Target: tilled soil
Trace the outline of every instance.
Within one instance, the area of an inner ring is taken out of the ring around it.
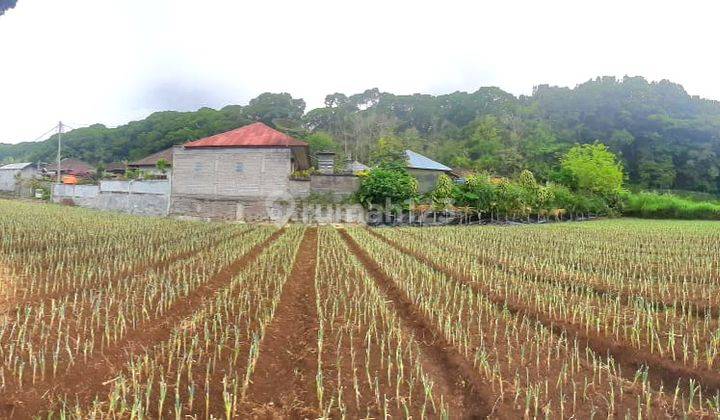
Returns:
[[[18,392],[7,392],[0,397],[0,417],[29,418],[40,416],[57,401],[47,401],[48,395],[69,396],[73,402],[77,401],[86,404],[99,395],[106,395],[116,375],[135,353],[169,338],[175,326],[185,318],[191,315],[208,299],[212,298],[216,292],[229,283],[240,270],[255,259],[285,231],[281,228],[216,275],[206,283],[200,286],[189,295],[175,303],[163,316],[160,320],[155,319],[145,323],[136,329],[128,333],[126,337],[113,346],[95,354],[84,364],[76,364],[65,373],[52,380],[29,389]]]
[[[291,274],[283,288],[279,304],[274,317],[266,331],[261,346],[260,356],[256,366],[244,409],[246,416],[277,418],[312,419],[319,417],[315,386],[315,376],[317,369],[317,345],[319,325],[316,303],[315,278],[318,239],[317,228],[307,228],[299,248]]]
[[[449,402],[451,407],[455,410],[454,414],[459,418],[485,418],[491,415],[497,417],[499,413],[493,413],[493,404],[489,399],[493,393],[489,386],[480,378],[472,364],[452,347],[432,325],[415,305],[405,297],[403,293],[368,254],[364,251],[346,231],[340,230],[341,235],[352,252],[362,263],[375,280],[382,291],[391,301],[401,318],[405,326],[411,330],[428,362],[423,367],[428,370],[439,383],[441,393],[450,396],[455,400]]]
[[[399,251],[411,256],[435,270],[459,282],[467,285],[486,297],[499,307],[505,308],[513,314],[521,315],[540,323],[556,334],[566,334],[569,340],[578,342],[600,355],[611,355],[622,368],[626,375],[632,375],[643,367],[648,367],[648,376],[652,384],[657,387],[671,388],[679,383],[684,389],[688,388],[691,379],[708,391],[714,394],[720,391],[720,372],[705,369],[689,367],[663,358],[621,342],[597,335],[590,334],[580,327],[568,321],[552,318],[538,310],[509,301],[503,297],[483,287],[467,276],[454,269],[440,265],[420,254],[394,241],[368,229],[371,235]],[[627,378],[632,381],[632,376]]]

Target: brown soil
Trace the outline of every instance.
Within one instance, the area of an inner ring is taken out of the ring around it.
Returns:
[[[8,296],[11,295],[10,288],[13,287],[12,283],[9,277],[9,271],[7,267],[0,263],[0,315],[4,314],[9,301]]]
[[[248,230],[234,234],[227,238],[214,240],[206,246],[193,250],[182,252],[171,256],[166,259],[138,265],[130,269],[121,271],[109,277],[103,281],[103,285],[116,283],[125,278],[155,270],[160,271],[165,271],[173,264],[179,261],[191,258],[203,251],[207,249],[216,247],[221,243],[234,238],[240,237],[249,232]],[[49,303],[53,300],[57,300],[74,293],[74,290],[69,290],[65,289],[50,293],[36,294],[27,298],[21,299],[13,299],[11,304],[9,301],[6,307],[0,306],[0,314],[14,312],[17,308],[21,308],[28,305],[38,305],[44,302]],[[3,274],[0,270],[0,280]],[[0,300],[1,305],[3,300]]]
[[[438,382],[441,391],[454,400],[449,401],[451,409],[459,410],[454,414],[459,418],[478,418],[497,417],[504,413],[509,416],[512,412],[504,409],[497,411],[493,401],[488,400],[494,393],[491,388],[479,375],[471,362],[458,353],[451,344],[447,342],[427,318],[404,294],[382,269],[355,241],[345,230],[339,231],[349,248],[375,280],[382,291],[390,300],[406,327],[412,331],[428,363],[422,365]]]
[[[607,296],[619,300],[622,304],[629,305],[634,303],[637,299],[641,299],[650,304],[650,307],[658,311],[672,310],[681,315],[687,314],[698,317],[703,318],[708,314],[711,318],[720,318],[720,306],[708,304],[704,302],[690,301],[685,306],[678,302],[665,301],[655,298],[651,298],[637,294],[630,293],[626,291],[612,289],[598,284],[590,285],[573,273],[558,273],[547,270],[515,267],[511,262],[500,259],[490,258],[475,255],[481,264],[503,270],[511,274],[522,273],[530,275],[536,281],[561,286],[569,290],[576,290],[581,289],[599,296]],[[431,238],[422,237],[422,241],[427,241],[439,248],[445,248],[445,246],[438,243]],[[456,251],[466,253],[468,249],[451,248]],[[402,233],[417,238],[421,237],[409,232]],[[370,232],[376,236],[376,232]]]
[[[285,230],[280,229],[217,274],[206,283],[200,286],[183,299],[176,302],[162,318],[148,321],[129,333],[117,344],[93,355],[86,364],[75,364],[66,373],[50,381],[29,389],[7,393],[0,397],[0,417],[9,416],[20,419],[31,418],[41,416],[58,401],[50,398],[68,396],[71,401],[88,405],[97,395],[106,395],[110,389],[113,380],[133,354],[169,338],[175,326],[181,321],[194,313],[219,290],[229,283],[236,274],[260,255],[264,249],[277,239]]]
[[[249,390],[246,410],[254,417],[309,419],[319,418],[315,388],[315,377],[317,369],[317,344],[319,325],[316,303],[315,281],[318,235],[317,228],[307,228],[299,248],[293,268],[287,281],[283,288],[278,308],[272,321],[268,327],[262,342],[260,354]]]
[[[622,368],[625,375],[630,375],[630,381],[635,372],[642,367],[648,367],[648,377],[653,385],[658,387],[663,383],[664,389],[673,389],[675,385],[679,383],[682,389],[687,390],[690,378],[694,380],[707,392],[714,394],[720,391],[720,372],[713,371],[706,369],[692,368],[643,350],[637,349],[619,341],[586,333],[584,328],[565,320],[552,318],[533,308],[528,308],[518,303],[510,301],[504,297],[489,290],[458,271],[440,265],[420,254],[401,245],[394,241],[367,229],[370,234],[398,250],[413,257],[437,271],[459,282],[467,285],[477,292],[485,296],[497,306],[501,308],[505,308],[513,314],[526,317],[540,323],[557,334],[565,333],[570,341],[576,340],[580,344],[589,348],[599,355],[611,355]]]

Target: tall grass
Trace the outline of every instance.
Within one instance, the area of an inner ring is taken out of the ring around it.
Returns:
[[[689,219],[720,220],[720,204],[716,204],[711,202],[700,202],[678,197],[670,194],[662,194],[647,192],[628,194],[625,205],[624,214],[628,216],[633,216],[647,218],[672,219]]]

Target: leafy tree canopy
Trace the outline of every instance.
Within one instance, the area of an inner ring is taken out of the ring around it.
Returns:
[[[399,167],[379,167],[371,170],[366,174],[361,177],[361,184],[358,194],[359,201],[367,206],[373,205],[379,205],[384,206],[388,204],[394,207],[404,206],[408,200],[412,200],[417,196],[418,188],[418,181],[403,168]]]
[[[562,170],[571,175],[574,181],[574,185],[578,190],[590,192],[608,197],[621,191],[624,177],[622,167],[617,161],[615,156],[602,142],[590,145],[576,146],[569,150],[561,162]]]

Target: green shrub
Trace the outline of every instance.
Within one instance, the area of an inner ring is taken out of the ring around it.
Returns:
[[[710,202],[700,202],[694,201],[668,194],[662,194],[646,192],[629,194],[625,197],[624,208],[624,214],[630,216],[647,218],[670,219],[689,219],[720,220],[720,205]]]
[[[417,197],[418,189],[418,182],[406,169],[399,165],[385,165],[371,170],[361,176],[361,182],[359,190],[357,194],[359,202],[368,207],[372,205],[384,205],[389,201],[393,207],[403,207],[408,200],[412,200]]]

